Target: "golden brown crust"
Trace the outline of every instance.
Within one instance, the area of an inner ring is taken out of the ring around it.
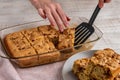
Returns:
[[[49,25],[45,25],[40,27],[28,29],[20,31],[6,35],[5,39],[4,39],[6,47],[8,51],[10,56],[15,58],[19,57],[23,57],[25,58],[19,58],[16,63],[21,67],[28,67],[36,65],[49,63],[57,61],[63,60],[71,56],[72,55],[67,55],[63,56],[65,58],[62,58],[62,56],[59,51],[56,50],[58,50],[58,46],[59,44],[59,49],[63,49],[63,45],[64,47],[65,45],[64,49],[65,48],[73,47],[74,43],[74,31],[73,27],[72,29],[67,29],[62,33],[61,33],[55,29],[54,29]],[[65,35],[64,34],[66,35],[65,40],[63,41],[60,41],[61,37],[61,35]],[[31,56],[31,57],[26,57],[27,56]],[[74,48],[70,49],[70,50],[74,50],[72,49]],[[37,55],[36,56],[32,56],[33,55]],[[67,42],[64,41],[66,41],[67,39]],[[55,51],[57,52],[53,52],[54,51]],[[51,53],[48,53],[49,52]]]
[[[28,40],[31,44],[31,45],[35,50],[37,53],[38,54],[40,54],[52,51],[56,50],[56,49],[53,43],[45,36],[40,32],[39,32],[37,28],[32,28],[34,29],[30,29],[22,31],[23,35],[25,35]]]
[[[95,65],[97,62],[97,64],[107,68],[109,69],[109,73],[111,74],[111,78],[110,76],[109,80],[113,80],[113,78],[117,76],[120,71],[120,63],[119,65],[120,61],[120,55],[115,52],[114,50],[107,48],[106,49],[97,51],[94,55],[95,56],[91,58],[93,59],[91,59],[93,63],[94,61]]]
[[[43,40],[44,37],[41,32],[39,32],[37,28],[33,28],[29,29],[21,31],[23,35],[24,35],[29,42],[30,43],[32,44],[30,45],[34,45],[41,40]]]
[[[94,66],[94,64],[90,62],[90,59],[86,58],[82,58],[84,59],[79,59],[74,62],[73,69],[73,73],[77,76],[79,80],[92,80],[92,78],[88,75],[90,75],[92,70]]]
[[[114,79],[110,79],[113,80],[120,80],[120,72]]]
[[[59,41],[58,48],[59,50],[67,48],[71,48],[70,49],[63,51],[66,52],[71,52],[75,49],[73,48],[74,46],[74,42],[75,34],[74,36],[75,32],[75,29],[73,27],[72,29],[70,28],[67,29],[63,31],[65,32],[59,34]]]
[[[14,57],[14,58],[27,56],[34,55],[36,54],[35,50],[34,50],[26,39],[21,33],[22,32],[15,32],[17,33],[10,34],[5,37],[5,41],[4,39],[7,48],[10,53],[11,56]]]
[[[69,28],[65,29],[62,33],[53,28],[49,25],[45,25],[47,26],[42,26],[38,28],[40,32],[44,33],[42,34],[48,37],[54,44],[59,50],[67,48],[72,48],[68,50],[69,52],[74,50],[73,45],[74,47],[74,42],[75,34],[74,36],[75,32],[75,28]]]
[[[39,32],[42,32],[43,35],[48,37],[50,41],[52,41],[54,44],[54,45],[58,46],[56,44],[58,44],[58,37],[60,32],[55,29],[50,25],[46,25],[38,27]]]
[[[93,60],[92,61],[96,64],[97,63],[98,64],[106,67],[109,68],[112,75],[114,77],[119,73],[120,67],[120,63],[119,65],[120,61],[120,55],[119,54],[115,54],[117,53],[111,49],[107,49],[109,48],[106,49],[97,51],[94,55],[93,59],[92,57]],[[96,63],[96,61],[97,61],[97,62]]]
[[[37,55],[34,49],[22,34],[21,32],[14,32],[16,33],[9,34],[6,36],[4,42],[5,40],[5,44],[10,56],[14,58],[20,58],[19,59],[16,59],[16,63],[21,67],[28,67],[33,65],[37,65],[38,61],[38,57],[32,56],[33,55]],[[30,56],[32,57],[27,57],[27,59],[26,56]],[[26,58],[21,58],[18,57],[24,57]]]
[[[96,52],[95,53],[91,58],[80,59],[75,61],[73,66],[73,70],[74,74],[78,76],[79,80],[86,80],[90,79],[101,80],[114,80],[115,76],[116,78],[120,72],[120,63],[119,65],[120,61],[120,55],[115,52],[111,49],[107,49],[109,48],[103,50],[99,50]]]

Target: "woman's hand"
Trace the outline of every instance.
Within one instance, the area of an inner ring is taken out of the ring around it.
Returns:
[[[104,3],[108,3],[112,0],[99,0],[99,6],[101,9],[104,5]]]
[[[58,26],[59,29],[62,33],[62,31],[65,29],[63,28],[68,26],[68,22],[70,19],[71,18],[67,17],[60,5],[59,3],[54,2],[51,0],[31,0],[32,4],[35,6],[38,11],[38,13],[39,13],[41,17],[45,19],[46,18],[48,18],[52,26]]]
[[[60,5],[59,3],[54,2],[51,0],[30,0],[34,6],[35,6],[38,11],[38,13],[39,13],[41,17],[45,19],[46,18],[48,18],[52,26],[58,26],[59,29],[62,33],[62,31],[65,29],[63,28],[68,26],[68,22],[70,19],[71,18],[67,17]],[[104,3],[108,3],[112,0],[99,0],[99,7],[102,8],[104,4]]]

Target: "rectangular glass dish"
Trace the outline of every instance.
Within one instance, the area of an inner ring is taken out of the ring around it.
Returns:
[[[33,55],[29,56],[19,57],[12,57],[9,55],[9,51],[6,48],[6,46],[4,42],[4,39],[7,34],[12,33],[26,29],[34,28],[39,26],[48,25],[49,25],[49,21],[47,20],[39,20],[41,21],[37,21],[26,23],[13,26],[0,30],[0,48],[2,52],[1,51],[0,57],[7,59],[9,59],[13,64],[17,64],[20,67],[30,67],[40,65],[51,63],[59,61],[65,60],[74,54],[77,54],[75,53],[87,50],[90,50],[101,37],[102,37],[103,33],[94,25],[93,26],[95,30],[95,31],[89,38],[85,43],[77,45],[73,47],[65,48],[66,49],[56,50],[40,54]],[[89,21],[85,18],[78,18],[72,17],[70,22],[70,26],[74,26],[75,27],[81,23],[83,22],[87,22]],[[56,55],[52,55],[50,54],[57,53],[59,52],[61,54],[57,57],[54,56]],[[71,51],[69,50],[73,49],[75,50]]]

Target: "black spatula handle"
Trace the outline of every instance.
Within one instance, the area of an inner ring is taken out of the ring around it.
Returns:
[[[91,26],[94,22],[101,8],[99,8],[98,4],[92,15],[90,19],[89,23]]]

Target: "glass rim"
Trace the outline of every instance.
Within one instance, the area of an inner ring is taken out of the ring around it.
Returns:
[[[81,46],[87,44],[95,42],[99,40],[99,38],[100,40],[103,34],[101,30],[97,27],[94,25],[95,29],[96,27],[97,29],[101,34],[101,35],[96,37],[99,37],[94,40],[90,41],[77,45],[76,45],[72,47],[67,48],[59,50],[56,50],[52,51],[39,54],[32,55],[28,56],[18,57],[13,57],[9,56],[4,44],[3,43],[1,37],[0,38],[0,42],[2,46],[2,48],[3,48],[5,52],[5,56],[0,55],[1,58],[10,59],[20,59],[30,57],[37,56],[41,56],[39,55],[50,53],[59,51],[59,52],[70,49]],[[0,29],[0,32],[7,29],[13,28],[19,26],[28,24],[35,23],[43,21],[47,21],[45,20],[36,20],[38,21],[33,21],[24,23],[11,26],[5,27],[7,28]],[[80,18],[84,18],[85,17],[78,17],[80,20]],[[69,52],[68,54],[70,54]],[[86,19],[87,18],[85,18],[85,19]]]

